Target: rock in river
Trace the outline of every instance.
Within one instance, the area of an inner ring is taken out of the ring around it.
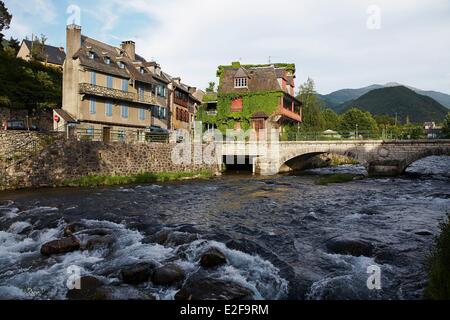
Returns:
[[[195,301],[202,300],[253,300],[253,294],[251,290],[233,282],[226,281],[207,278],[195,279],[189,280],[181,290],[175,295],[175,300],[182,301],[193,300]]]
[[[330,240],[326,243],[326,247],[329,253],[345,255],[349,255],[358,257],[361,256],[372,257],[374,248],[372,244],[362,240],[356,239],[350,239],[338,238]]]
[[[156,265],[152,263],[139,263],[139,264],[131,266],[124,268],[120,271],[120,277],[124,283],[128,284],[135,285],[149,281],[154,269],[155,269]]]
[[[52,241],[44,244],[41,248],[41,254],[48,256],[56,254],[61,254],[75,251],[80,249],[80,243],[78,239],[74,237],[68,237],[61,239]]]
[[[153,284],[160,286],[171,286],[176,284],[184,280],[185,276],[184,272],[181,268],[174,264],[169,264],[162,267],[158,268],[153,271],[152,280]]]
[[[91,276],[83,276],[80,281],[80,289],[69,290],[66,297],[70,300],[80,300],[84,301],[89,300],[155,300],[154,296],[145,294],[137,289],[129,286],[115,286],[105,285],[102,281],[95,277]]]
[[[225,256],[219,249],[215,248],[210,248],[203,254],[200,260],[200,264],[203,268],[208,269],[210,269],[218,267],[223,265],[227,263],[227,260]]]

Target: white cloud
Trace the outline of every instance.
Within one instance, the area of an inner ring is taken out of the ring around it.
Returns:
[[[216,66],[240,59],[245,63],[267,63],[270,55],[272,62],[283,61],[296,63],[300,82],[310,76],[315,79],[319,90],[324,92],[348,86],[356,87],[378,82],[397,81],[424,87],[434,86],[438,89],[448,91],[440,81],[443,77],[439,70],[443,68],[450,69],[450,63],[446,56],[450,48],[448,37],[450,24],[448,0],[437,0],[432,3],[416,0],[389,1],[385,0],[345,0],[341,1],[327,0],[303,1],[281,0],[189,0],[158,1],[134,0],[125,1],[115,0],[115,4],[122,10],[137,12],[147,15],[152,22],[147,29],[142,30],[136,40],[139,51],[147,57],[155,57],[171,73],[182,76],[186,82],[202,87],[215,77]],[[381,8],[382,22],[380,31],[367,30],[367,9],[369,5],[377,5]]]
[[[57,16],[55,7],[52,0],[28,0],[24,1],[14,1],[13,4],[18,12],[25,13],[38,17],[39,20],[45,23],[56,23]]]

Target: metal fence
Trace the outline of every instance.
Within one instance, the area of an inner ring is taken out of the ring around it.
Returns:
[[[421,135],[411,134],[392,131],[364,131],[360,132],[336,132],[332,133],[318,132],[291,132],[283,134],[281,140],[286,141],[331,141],[354,140],[406,140],[429,139],[439,139],[438,137],[434,138],[427,138],[425,134]]]
[[[162,133],[154,133],[148,132],[144,130],[106,130],[102,129],[80,128],[75,128],[73,135],[77,140],[82,141],[89,141],[104,142],[108,143],[110,142],[139,143],[153,142],[162,143],[169,143],[169,135]]]

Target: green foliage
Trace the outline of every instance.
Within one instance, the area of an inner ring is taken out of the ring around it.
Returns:
[[[444,138],[450,139],[450,111],[445,118],[443,124],[442,133]]]
[[[313,80],[309,78],[306,83],[300,86],[300,91],[299,98],[303,105],[303,117],[302,130],[311,131],[323,131],[325,127],[325,122],[322,116],[321,109],[321,104],[317,98],[315,90],[315,85]]]
[[[214,82],[209,82],[208,87],[205,91],[208,93],[214,93],[215,91],[216,83]]]
[[[41,109],[56,108],[61,106],[62,84],[62,72],[58,69],[45,66],[38,62],[28,62],[11,56],[2,51],[0,54],[0,84],[0,105],[7,107],[19,109],[27,109],[30,111],[37,111]]]
[[[36,60],[37,61],[45,61],[45,46],[47,39],[46,35],[41,34],[40,38],[37,38],[33,39],[32,43],[31,54],[32,59]]]
[[[263,92],[239,94],[234,93],[226,94],[219,94],[217,108],[218,113],[217,116],[208,116],[203,108],[200,109],[197,116],[199,120],[205,123],[216,125],[220,131],[224,132],[228,129],[234,129],[237,121],[241,121],[241,128],[247,131],[250,127],[252,117],[255,112],[264,112],[269,116],[275,112],[278,106],[280,97],[281,97],[285,94],[281,91],[271,91],[269,92]],[[243,98],[243,108],[242,112],[231,112],[231,106],[233,99]]]
[[[437,239],[437,246],[429,262],[429,281],[425,293],[426,299],[441,300],[450,300],[450,225],[446,224],[441,227],[441,234]]]
[[[325,109],[322,113],[322,116],[324,124],[325,130],[331,130],[335,131],[338,130],[340,121],[339,115],[336,114],[333,110],[329,109]]]
[[[339,130],[345,132],[355,132],[356,128],[358,128],[359,132],[370,132],[377,131],[378,129],[377,123],[369,112],[365,112],[361,110],[356,108],[352,108],[345,112],[341,117],[339,126]]]
[[[8,12],[8,10],[5,5],[3,1],[0,1],[0,48],[1,50],[3,37],[2,31],[8,29],[9,29],[10,24],[12,19],[12,15]]]
[[[430,121],[439,122],[443,119],[449,110],[428,96],[421,95],[403,86],[397,87],[391,87],[373,90],[355,100],[346,103],[338,107],[338,110],[347,110],[352,107],[357,107],[362,110],[367,111],[375,115],[387,115],[398,118],[398,122],[407,123],[408,117],[410,122],[423,124],[423,122]]]
[[[70,187],[84,187],[82,188],[90,187],[124,185],[145,183],[158,182],[165,182],[193,178],[204,179],[212,177],[213,173],[209,171],[200,171],[198,172],[178,172],[148,173],[144,173],[128,176],[113,176],[91,175],[83,177],[79,179],[67,180],[62,183],[63,186]]]
[[[374,118],[377,123],[378,126],[381,127],[392,126],[396,124],[395,118],[392,117],[388,115],[375,115]]]

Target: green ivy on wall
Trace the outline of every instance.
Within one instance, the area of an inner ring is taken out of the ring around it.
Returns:
[[[214,125],[221,131],[223,132],[229,129],[235,129],[236,122],[240,121],[242,130],[246,130],[250,129],[252,116],[257,112],[263,112],[270,116],[276,111],[279,105],[280,98],[284,96],[284,92],[280,91],[270,91],[266,92],[246,93],[239,93],[219,94],[217,104],[217,116],[208,115],[204,106],[198,111],[197,118],[204,123]],[[231,112],[231,108],[232,100],[243,98],[243,108],[242,112]]]

